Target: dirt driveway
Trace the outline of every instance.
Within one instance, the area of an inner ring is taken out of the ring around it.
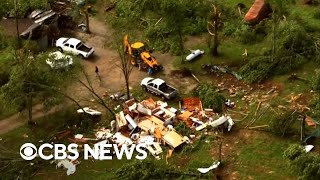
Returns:
[[[95,90],[98,94],[103,95],[105,91],[111,92],[111,93],[125,88],[125,82],[120,67],[119,69],[120,61],[117,50],[104,45],[114,42],[113,33],[112,29],[108,27],[105,23],[91,17],[90,22],[91,34],[80,33],[76,33],[76,37],[82,40],[89,45],[95,48],[95,52],[94,57],[87,59],[81,60],[81,63],[84,67],[84,69],[89,76],[89,78]],[[155,75],[154,77],[160,77],[180,90],[190,90],[197,86],[197,82],[191,77],[180,78],[171,75],[173,69],[172,62],[175,57],[169,54],[162,54],[156,51],[154,55],[157,59],[164,67],[164,71]],[[92,104],[92,95],[84,86],[77,82],[69,86],[68,94],[84,105]],[[0,121],[0,135],[8,132],[26,123],[26,118],[16,114]],[[139,86],[140,82],[143,78],[148,76],[147,72],[138,70],[135,66],[130,77],[130,86],[135,87]],[[37,118],[40,118],[46,115],[43,111],[39,110],[42,106],[37,105],[34,109],[33,116]],[[102,81],[101,85],[99,80],[95,75],[95,66],[98,66]],[[79,78],[85,81],[83,76]],[[99,108],[96,104],[93,108]]]
[[[93,18],[91,18],[90,21],[91,34],[79,33],[76,34],[77,37],[85,41],[89,45],[95,48],[95,55],[90,59],[82,60],[81,62],[89,76],[93,85],[94,89],[100,94],[102,94],[106,91],[110,92],[114,92],[124,88],[125,86],[125,81],[120,68],[120,61],[118,53],[116,49],[104,45],[113,41],[113,30],[104,23]],[[165,79],[169,83],[173,84],[178,88],[184,87],[186,88],[195,87],[198,83],[191,77],[186,77],[183,81],[178,78],[171,78],[171,72],[173,69],[172,62],[175,58],[169,54],[162,54],[155,51],[154,55],[157,59],[164,67],[164,71],[155,75],[154,77],[159,77]],[[130,76],[130,87],[138,87],[140,83],[143,78],[148,76],[147,72],[143,71],[139,71],[135,66]],[[82,85],[79,84],[72,88],[73,93],[78,97],[84,97],[90,94]],[[95,66],[98,66],[102,81],[101,85],[99,79],[95,75]]]

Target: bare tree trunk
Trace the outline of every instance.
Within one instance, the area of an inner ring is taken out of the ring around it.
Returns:
[[[273,23],[272,38],[272,50],[271,59],[272,63],[274,61],[274,57],[276,52],[276,46],[275,48],[276,44],[276,23],[277,21],[275,16],[277,15],[275,13],[274,10],[272,15],[273,17]]]
[[[86,33],[90,34],[91,33],[89,23],[89,16],[88,11],[87,9],[85,13],[86,23]]]
[[[305,136],[305,122],[306,116],[304,116],[302,117],[301,126],[301,142],[302,142]]]
[[[185,62],[184,61],[183,56],[184,48],[182,35],[181,28],[179,28],[179,33],[178,31],[179,36],[179,40],[180,50],[181,63]]]
[[[130,96],[129,81],[129,77],[125,77],[126,79],[126,87],[127,95],[128,99],[132,98]]]
[[[220,21],[220,16],[218,10],[214,10],[216,11],[215,14],[214,32],[214,39],[212,53],[213,56],[218,56],[218,47],[219,43],[218,34],[218,28]]]
[[[222,158],[222,141],[220,138],[219,143],[219,149],[218,153],[219,153],[218,161],[221,162]]]
[[[221,14],[220,12],[214,4],[212,15],[211,22],[208,22],[207,27],[207,29],[210,35],[213,36],[213,46],[210,50],[212,54],[212,56],[218,56],[218,52],[219,40],[218,30],[220,23],[220,18]],[[213,32],[210,31],[209,25],[213,28]]]
[[[120,48],[119,47],[118,52],[120,59],[120,63],[121,63],[119,67],[121,70],[124,76],[125,81],[126,85],[126,89],[127,99],[130,99],[131,96],[130,95],[129,83],[130,75],[132,71],[133,66],[130,63],[130,59],[128,54],[126,54],[126,50],[123,50],[128,46],[124,46],[126,47]],[[139,63],[139,67],[140,69],[140,65]]]
[[[214,41],[212,51],[212,55],[214,56],[218,56],[218,38],[216,34],[214,37]]]
[[[18,14],[18,0],[16,0],[14,1],[15,11],[15,21],[16,29],[17,47],[20,48],[21,46],[20,36],[19,29]]]
[[[28,124],[33,124],[33,122],[32,117],[33,119],[32,115],[32,111],[33,107],[32,106],[32,102],[33,100],[32,95],[29,94],[27,98],[27,102],[28,116]]]

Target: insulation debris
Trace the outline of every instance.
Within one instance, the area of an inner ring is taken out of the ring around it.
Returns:
[[[219,160],[218,162],[213,163],[210,167],[206,168],[198,168],[197,170],[202,173],[203,173],[203,174],[208,172],[213,169],[216,169],[220,164]]]
[[[75,173],[76,169],[76,165],[80,164],[80,162],[76,160],[74,161],[70,161],[66,159],[62,160],[57,161],[56,169],[57,168],[63,167],[67,169],[67,172],[66,172],[68,176]]]

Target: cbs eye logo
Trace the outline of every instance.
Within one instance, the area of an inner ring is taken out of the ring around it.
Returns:
[[[22,145],[20,149],[20,153],[21,157],[25,160],[33,160],[37,155],[37,149],[35,145],[31,143],[26,143]]]

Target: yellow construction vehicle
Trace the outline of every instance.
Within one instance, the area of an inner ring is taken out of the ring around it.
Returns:
[[[140,42],[136,42],[132,44],[129,43],[128,39],[128,35],[125,35],[123,40],[124,50],[130,57],[130,61],[132,65],[140,66],[138,67],[141,69],[148,70],[149,73],[152,72],[161,70],[163,68],[151,54],[151,52],[148,47],[144,43]]]

